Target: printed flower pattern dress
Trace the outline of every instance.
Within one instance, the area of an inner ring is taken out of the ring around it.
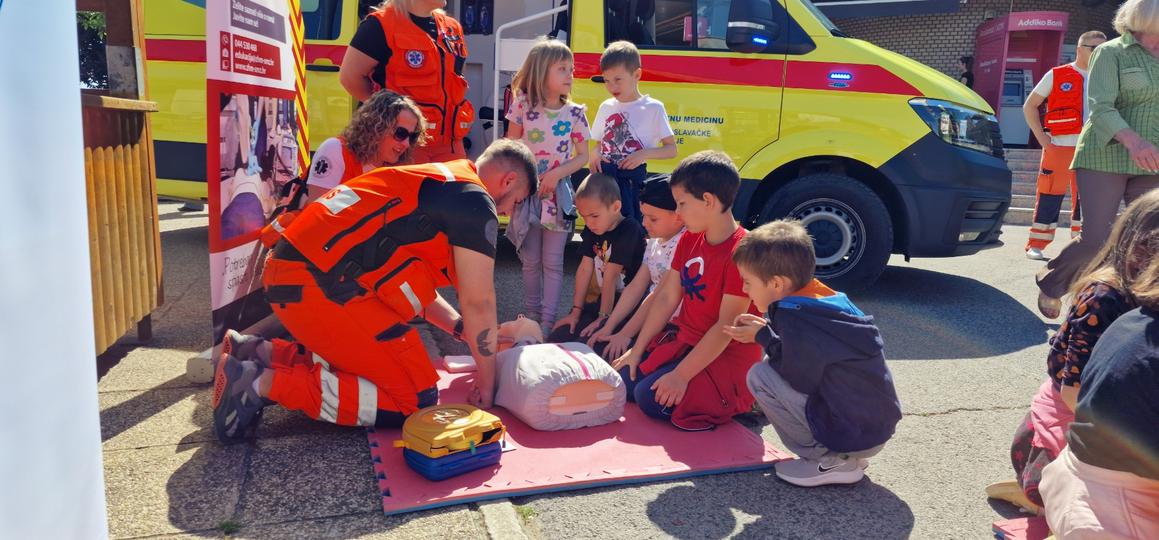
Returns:
[[[544,107],[531,108],[524,95],[519,94],[515,99],[511,110],[507,115],[508,120],[523,127],[524,138],[536,160],[537,173],[541,176],[574,156],[579,145],[586,144],[590,137],[590,129],[586,116],[586,106],[569,102],[557,110]],[[548,230],[570,231],[573,224],[571,220],[565,220],[556,209],[554,194],[545,201],[544,215],[541,215],[541,225]]]

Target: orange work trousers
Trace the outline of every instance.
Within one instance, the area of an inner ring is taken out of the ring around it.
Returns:
[[[274,374],[268,398],[289,409],[300,410],[312,418],[342,425],[387,427],[400,424],[403,418],[424,406],[434,405],[437,400],[436,384],[438,377],[417,331],[409,326],[371,291],[341,304],[327,298],[304,262],[282,260],[271,257],[267,261],[263,275],[263,283],[274,312],[296,341],[275,340],[272,357]]]
[[[1052,144],[1043,149],[1036,189],[1036,203],[1029,238],[1025,249],[1037,248],[1042,251],[1054,238],[1064,198],[1069,188],[1071,195],[1071,238],[1081,233],[1081,209],[1075,171],[1070,168],[1075,152],[1075,147],[1067,146],[1057,146]]]

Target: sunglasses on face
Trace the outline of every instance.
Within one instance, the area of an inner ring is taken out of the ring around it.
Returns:
[[[1096,49],[1098,45],[1093,45],[1081,44],[1077,46],[1079,47],[1086,48],[1092,50]]]
[[[409,141],[410,144],[416,144],[422,134],[421,131],[416,131],[412,132],[402,127],[396,127],[393,133],[393,137],[395,141],[400,142]]]

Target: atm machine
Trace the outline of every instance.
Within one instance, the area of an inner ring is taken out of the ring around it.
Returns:
[[[1030,129],[1025,119],[1022,108],[1035,84],[1030,69],[1006,69],[1005,71],[1000,99],[999,126],[1003,142],[1007,145],[1029,145]]]
[[[976,30],[974,51],[975,69],[975,90],[998,114],[1003,144],[1023,147],[1037,143],[1032,138],[1021,109],[1039,77],[1058,64],[1065,31],[1069,26],[1069,13],[1060,11],[1028,11],[994,17],[980,24]]]

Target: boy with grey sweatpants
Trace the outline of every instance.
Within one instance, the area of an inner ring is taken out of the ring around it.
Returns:
[[[754,229],[740,241],[733,255],[748,295],[765,316],[742,314],[724,331],[737,341],[761,343],[767,353],[767,361],[754,364],[747,376],[747,385],[786,447],[799,458],[776,464],[776,476],[801,487],[855,483],[863,477],[868,458],[877,454],[892,435],[901,415],[900,406],[883,353],[883,341],[871,317],[864,314],[842,293],[836,292],[814,278],[815,258],[812,239],[797,221],[775,221]]]

